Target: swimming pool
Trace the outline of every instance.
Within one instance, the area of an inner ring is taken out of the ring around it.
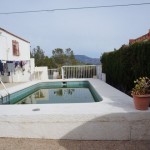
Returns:
[[[50,82],[53,84],[52,82],[73,81],[88,81],[96,90],[103,99],[101,102],[85,103],[72,103],[64,104],[66,103],[56,104],[38,104],[16,105],[0,105],[0,122],[1,120],[0,129],[0,138],[27,138],[56,139],[61,140],[59,139],[82,140],[149,140],[150,133],[144,131],[149,131],[149,122],[150,110],[142,112],[134,109],[133,101],[131,97],[121,92],[102,81],[98,79],[67,79],[65,80],[55,80],[37,81],[33,81],[26,83],[21,84],[11,88],[8,88],[8,92],[11,93],[27,88],[42,82]],[[4,90],[0,90],[0,94],[4,97],[7,92]],[[144,126],[144,130],[140,132],[141,126]]]
[[[36,84],[11,94],[0,99],[0,103],[3,104],[43,104],[54,103],[52,104],[59,103],[84,103],[97,102],[102,101],[102,98],[88,81],[68,81],[66,82],[44,82],[38,83]]]

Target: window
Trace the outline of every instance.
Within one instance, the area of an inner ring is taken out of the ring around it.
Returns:
[[[13,55],[15,56],[19,56],[20,55],[19,52],[19,44],[16,40],[12,40]]]

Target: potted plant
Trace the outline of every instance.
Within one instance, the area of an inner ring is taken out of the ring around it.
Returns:
[[[135,86],[132,90],[131,95],[132,95],[134,100],[135,108],[139,110],[147,110],[149,106],[150,102],[150,79],[147,77],[142,77],[138,78],[138,79],[134,81]]]

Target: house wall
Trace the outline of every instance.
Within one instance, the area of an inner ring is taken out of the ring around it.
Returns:
[[[48,79],[48,72],[47,67],[35,67],[34,57],[30,59],[30,42],[27,41],[5,30],[1,28],[0,29],[0,64],[2,69],[4,70],[0,69],[0,79],[4,82],[25,82],[33,80],[41,80]],[[18,42],[19,44],[19,55],[17,56],[16,57],[13,53],[13,40]]]
[[[30,60],[30,43],[21,39],[6,32],[0,29],[0,60],[18,61],[25,60]],[[19,56],[15,56],[13,55],[12,40],[16,40],[19,44],[19,50],[20,54]]]

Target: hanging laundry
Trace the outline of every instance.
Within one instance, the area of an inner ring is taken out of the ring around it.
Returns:
[[[25,66],[23,66],[22,69],[22,71],[25,71]]]
[[[22,69],[23,63],[23,61],[20,61],[19,64]]]
[[[25,71],[25,67],[26,61],[20,61],[19,64],[22,69],[23,73]]]
[[[9,72],[13,72],[15,65],[14,67],[13,61],[9,62],[11,61],[7,62],[8,73]]]
[[[3,64],[0,59],[0,71],[1,75],[5,75],[4,74]]]
[[[7,64],[7,70],[8,76],[10,76],[10,72],[14,71],[13,70],[13,61],[8,61],[6,62]]]
[[[15,61],[15,68],[19,65],[19,61]]]
[[[7,71],[8,67],[7,69],[7,63],[5,63],[4,62],[3,67],[4,72],[9,72]]]
[[[26,65],[26,61],[22,61],[23,66]]]

